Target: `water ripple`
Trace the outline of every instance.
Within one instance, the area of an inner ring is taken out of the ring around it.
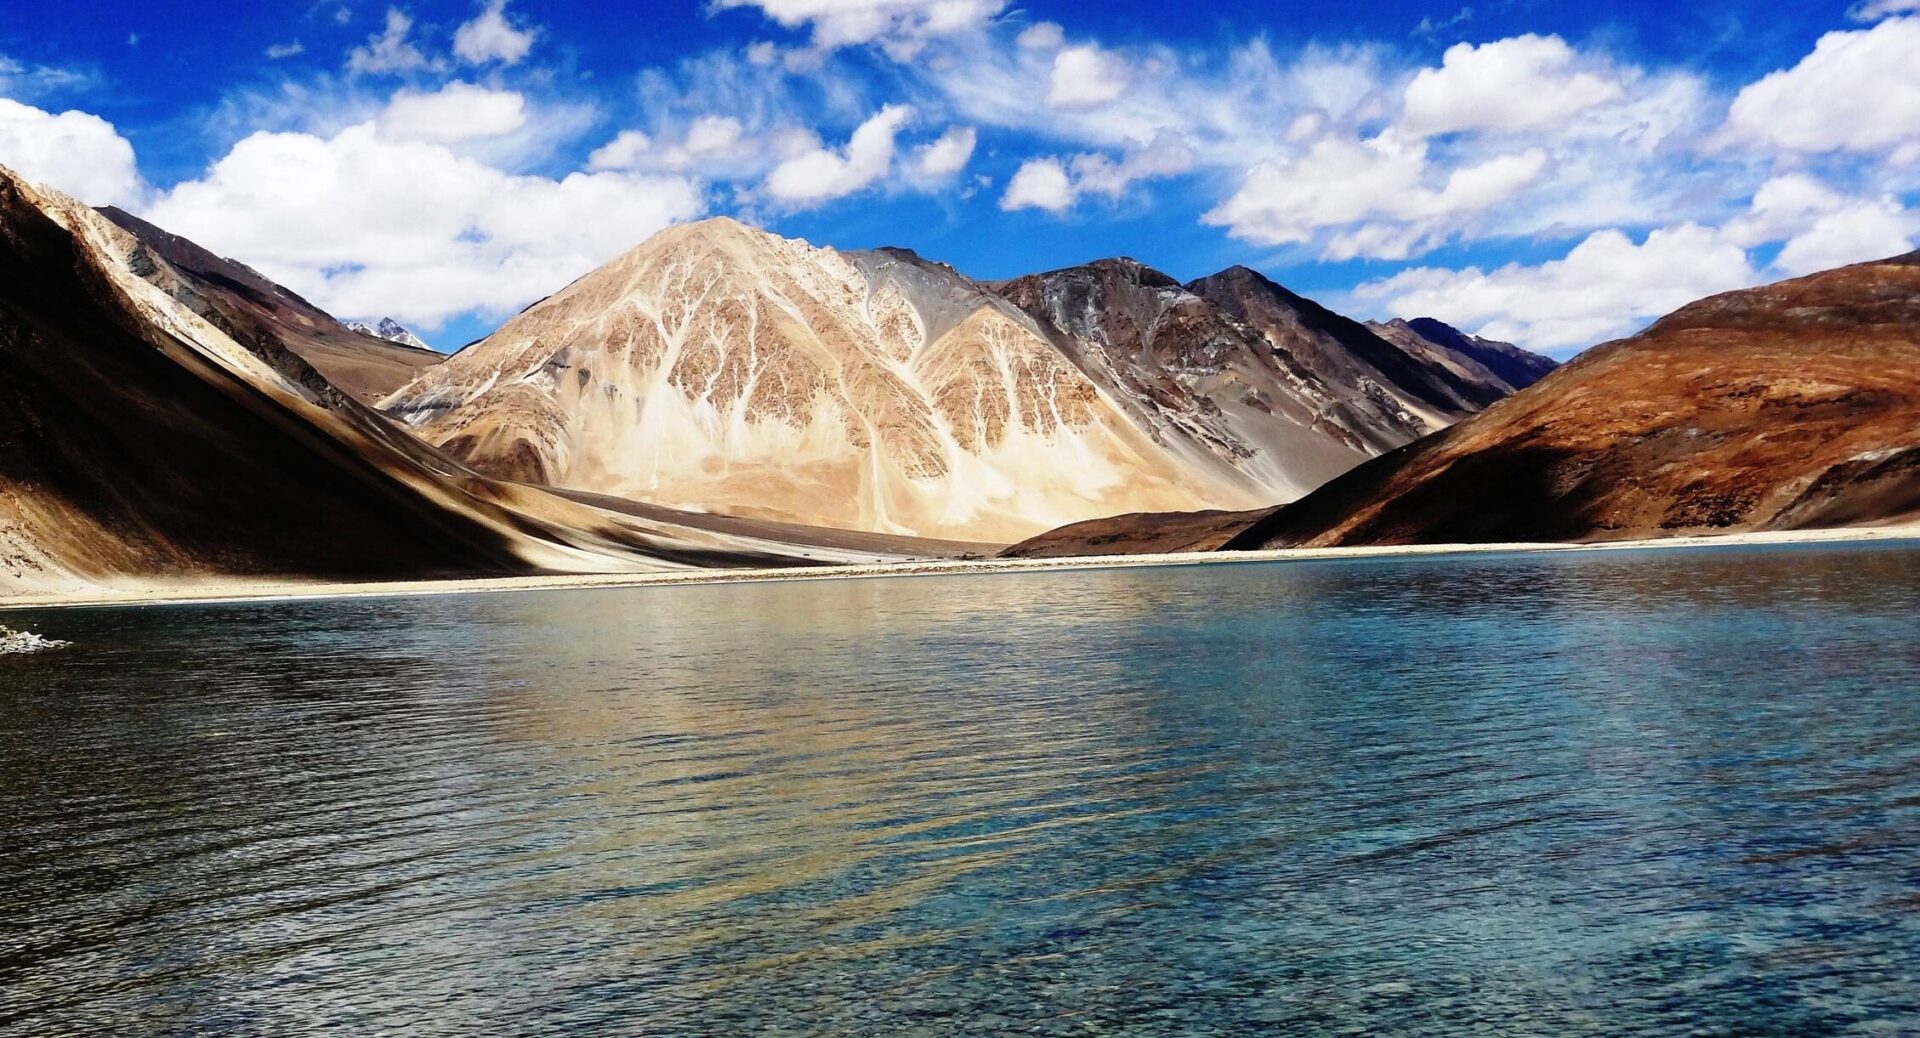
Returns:
[[[1669,1033],[1883,1034],[1920,1028],[1920,650],[1920,551],[1892,548],[1492,558],[720,587],[35,614],[18,621],[81,648],[0,661],[0,1033],[806,1034]]]

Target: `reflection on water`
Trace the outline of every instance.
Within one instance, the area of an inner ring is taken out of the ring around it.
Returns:
[[[0,658],[0,1033],[955,1033],[1902,1033],[1920,1026],[1920,551],[1823,548],[1217,567],[32,614],[8,622],[78,643],[61,655]]]

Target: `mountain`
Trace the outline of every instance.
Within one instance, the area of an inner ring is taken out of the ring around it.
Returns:
[[[1385,323],[1369,322],[1367,328],[1410,354],[1444,366],[1463,378],[1497,386],[1509,393],[1524,389],[1543,378],[1557,367],[1557,362],[1522,349],[1512,344],[1469,335],[1431,317],[1410,320],[1398,319]]]
[[[224,259],[185,238],[179,237],[115,207],[105,207],[99,212],[141,242],[155,256],[165,261],[181,284],[180,301],[200,315],[244,316],[271,329],[276,338],[335,385],[364,403],[374,403],[402,386],[422,370],[444,359],[416,340],[401,344],[345,326],[300,296],[236,261]]]
[[[1594,349],[1472,419],[1361,466],[1294,504],[1239,516],[1159,515],[1122,517],[1051,532],[1010,550],[1017,555],[1139,550],[1182,540],[1202,548],[1313,547],[1381,544],[1599,541],[1660,536],[1880,524],[1920,518],[1920,266],[1918,253],[1705,299],[1667,316],[1639,335]]]
[[[993,288],[1035,319],[1074,361],[1115,398],[1133,405],[1137,420],[1164,441],[1190,444],[1192,449],[1226,466],[1270,502],[1294,499],[1362,460],[1397,447],[1473,414],[1513,390],[1481,369],[1441,362],[1430,347],[1414,353],[1243,266],[1185,284],[1132,260],[1116,259],[1019,278]]]
[[[357,333],[420,350],[431,350],[429,346],[413,332],[390,317],[386,317],[372,325],[362,322],[348,322],[345,327]]]
[[[1062,352],[1154,438],[1244,488],[1244,496],[1263,502],[1293,499],[1377,452],[1413,439],[1422,425],[1412,415],[1356,410],[1286,353],[1271,348],[1258,334],[1166,275],[1125,258],[1022,277],[992,287],[1034,320]],[[1093,507],[1089,516],[1114,511],[1111,507]],[[1202,504],[1218,506],[1228,503],[1216,497]]]
[[[204,277],[174,267],[161,251],[72,199],[36,189],[0,168],[0,587],[13,594],[79,589],[123,582],[249,576],[367,579],[552,572],[614,572],[719,565],[787,565],[874,557],[870,549],[800,548],[659,516],[630,515],[479,477],[342,392],[292,350],[311,339],[282,340],[288,314],[251,304],[274,293],[207,297]]]
[[[1026,315],[957,273],[903,251],[842,253],[780,238],[723,219],[671,228],[516,317],[491,336],[430,370],[383,405],[424,437],[493,476],[704,510],[853,529],[1004,542],[1099,511],[1253,505],[1271,499],[1231,466],[1183,442],[1161,442],[1137,423],[1135,402],[1117,400],[1074,365]],[[1348,450],[1327,475],[1365,456]]]
[[[921,536],[1007,542],[1074,520],[1132,509],[1242,508],[1294,499],[1358,463],[1473,413],[1508,390],[1418,359],[1362,327],[1241,269],[1186,287],[1129,259],[1107,261],[986,286],[900,248],[844,253],[787,240],[723,219],[669,229],[537,305],[384,401],[382,406],[433,443],[495,477],[734,515]]]
[[[1395,438],[1394,446],[1456,422],[1512,392],[1508,386],[1466,376],[1380,337],[1371,329],[1288,290],[1246,267],[1235,267],[1186,286],[1258,332],[1275,349],[1284,352],[1339,393],[1344,402],[1383,425],[1407,415],[1414,416],[1406,439]]]

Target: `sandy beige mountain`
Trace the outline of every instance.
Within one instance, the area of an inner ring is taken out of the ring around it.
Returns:
[[[843,254],[776,237],[725,219],[670,229],[515,318],[493,335],[428,372],[384,405],[428,440],[495,476],[640,499],[659,504],[873,531],[1003,542],[1100,511],[1256,503],[1264,498],[1226,471],[1209,468],[1147,434],[1018,311],[954,273],[902,253]]]
[[[1007,542],[1074,520],[1132,510],[1241,509],[1293,499],[1364,460],[1475,410],[1487,399],[1446,396],[1437,406],[1410,409],[1376,368],[1357,361],[1352,381],[1335,385],[1214,303],[1131,261],[1110,261],[988,288],[904,250],[843,253],[777,237],[722,218],[668,230],[518,316],[493,335],[418,378],[382,405],[429,441],[495,477],[722,513],[897,534]],[[1343,324],[1411,384],[1452,379],[1349,321]],[[1334,353],[1350,349],[1315,330]]]

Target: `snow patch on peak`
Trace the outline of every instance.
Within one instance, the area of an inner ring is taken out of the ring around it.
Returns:
[[[348,322],[346,327],[355,332],[396,343],[420,349],[432,349],[429,345],[414,333],[390,317],[386,317],[373,324],[362,322]]]

